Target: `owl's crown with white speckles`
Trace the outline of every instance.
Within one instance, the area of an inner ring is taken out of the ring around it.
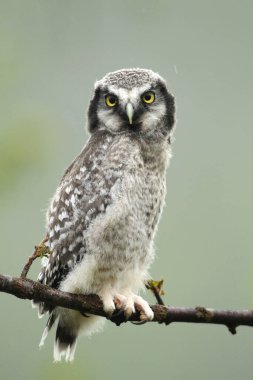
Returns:
[[[148,69],[144,69],[134,68],[132,69],[123,69],[108,73],[100,80],[95,83],[95,88],[99,87],[114,86],[120,87],[128,89],[132,89],[134,87],[139,87],[148,83],[155,83],[159,80],[165,84],[164,79],[158,74]]]

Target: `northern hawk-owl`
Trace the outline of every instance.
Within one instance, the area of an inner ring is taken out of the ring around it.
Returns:
[[[88,109],[88,129],[91,135],[83,149],[66,170],[53,198],[47,214],[47,244],[51,252],[48,261],[44,264],[38,278],[41,283],[69,292],[87,294],[94,293],[100,296],[106,312],[110,316],[115,309],[123,309],[126,317],[138,309],[143,320],[152,320],[153,313],[147,302],[138,295],[148,274],[148,269],[154,257],[153,241],[160,215],[163,207],[166,190],[166,172],[171,154],[171,138],[174,122],[175,109],[173,96],[169,93],[165,82],[158,74],[146,69],[124,69],[109,73],[95,84],[95,90]],[[57,319],[58,323],[56,333],[54,351],[54,360],[59,361],[63,356],[67,360],[73,360],[77,337],[81,334],[89,335],[100,329],[105,319],[97,316],[83,316],[79,312],[58,307],[53,309],[40,302],[39,315],[49,312],[49,318],[40,343],[43,344],[48,332]]]

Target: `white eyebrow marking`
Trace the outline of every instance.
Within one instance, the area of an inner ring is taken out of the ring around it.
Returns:
[[[150,90],[151,86],[152,85],[148,84],[148,83],[140,87],[134,87],[134,88],[130,90],[123,88],[119,88],[113,85],[108,87],[108,91],[111,92],[117,96],[120,102],[123,107],[129,102],[130,102],[135,106],[139,103],[141,95],[146,91]]]

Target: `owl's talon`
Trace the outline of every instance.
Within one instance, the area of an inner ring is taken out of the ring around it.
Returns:
[[[115,310],[115,305],[113,299],[110,295],[110,294],[105,293],[107,294],[100,294],[100,298],[102,299],[104,312],[105,312],[108,318],[110,319],[113,314]]]
[[[136,308],[140,313],[140,320],[143,321],[149,321],[153,320],[154,316],[154,314],[148,303],[142,297],[138,296],[134,296],[134,304]]]
[[[116,294],[114,298],[114,303],[117,310],[124,309],[125,309],[126,302],[126,298],[125,296],[120,294]]]
[[[111,319],[115,319],[122,318],[124,315],[124,310],[122,309],[115,311],[112,316]]]
[[[123,323],[127,321],[125,317],[125,314],[123,309],[120,310],[114,313],[113,314],[110,319],[113,322],[118,326],[119,326]]]
[[[131,298],[127,300],[127,303],[125,309],[125,316],[127,320],[128,320],[130,316],[134,313],[135,313],[135,309],[134,304],[132,299]]]
[[[120,294],[116,294],[114,298],[114,302],[116,309],[121,309],[123,310],[125,315],[125,319],[128,320],[131,315],[135,312],[134,304],[132,296],[127,296]]]
[[[137,310],[140,312],[140,320],[143,321],[148,321],[153,319],[154,315],[154,314],[148,303],[142,297],[132,294],[127,294],[127,296],[121,294],[117,294],[114,298],[114,303],[117,310],[121,310],[120,309],[124,310],[124,312],[126,320],[128,320],[133,313]]]

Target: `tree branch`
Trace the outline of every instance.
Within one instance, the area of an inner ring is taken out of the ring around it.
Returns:
[[[102,303],[97,295],[87,295],[73,294],[53,289],[47,286],[31,280],[23,278],[17,278],[9,276],[0,275],[0,291],[11,294],[19,298],[45,302],[50,305],[63,307],[79,311],[84,314],[92,314],[107,317],[103,309]],[[243,325],[246,326],[253,326],[253,310],[241,310],[237,311],[225,310],[218,310],[208,309],[203,307],[187,308],[158,305],[151,306],[154,313],[154,317],[153,322],[164,323],[167,325],[173,322],[206,323],[211,324],[218,324],[227,326],[232,334],[236,334],[236,327]],[[118,313],[107,319],[109,319],[118,325],[125,321],[123,313]],[[139,314],[135,313],[128,319],[131,321],[140,321]]]

